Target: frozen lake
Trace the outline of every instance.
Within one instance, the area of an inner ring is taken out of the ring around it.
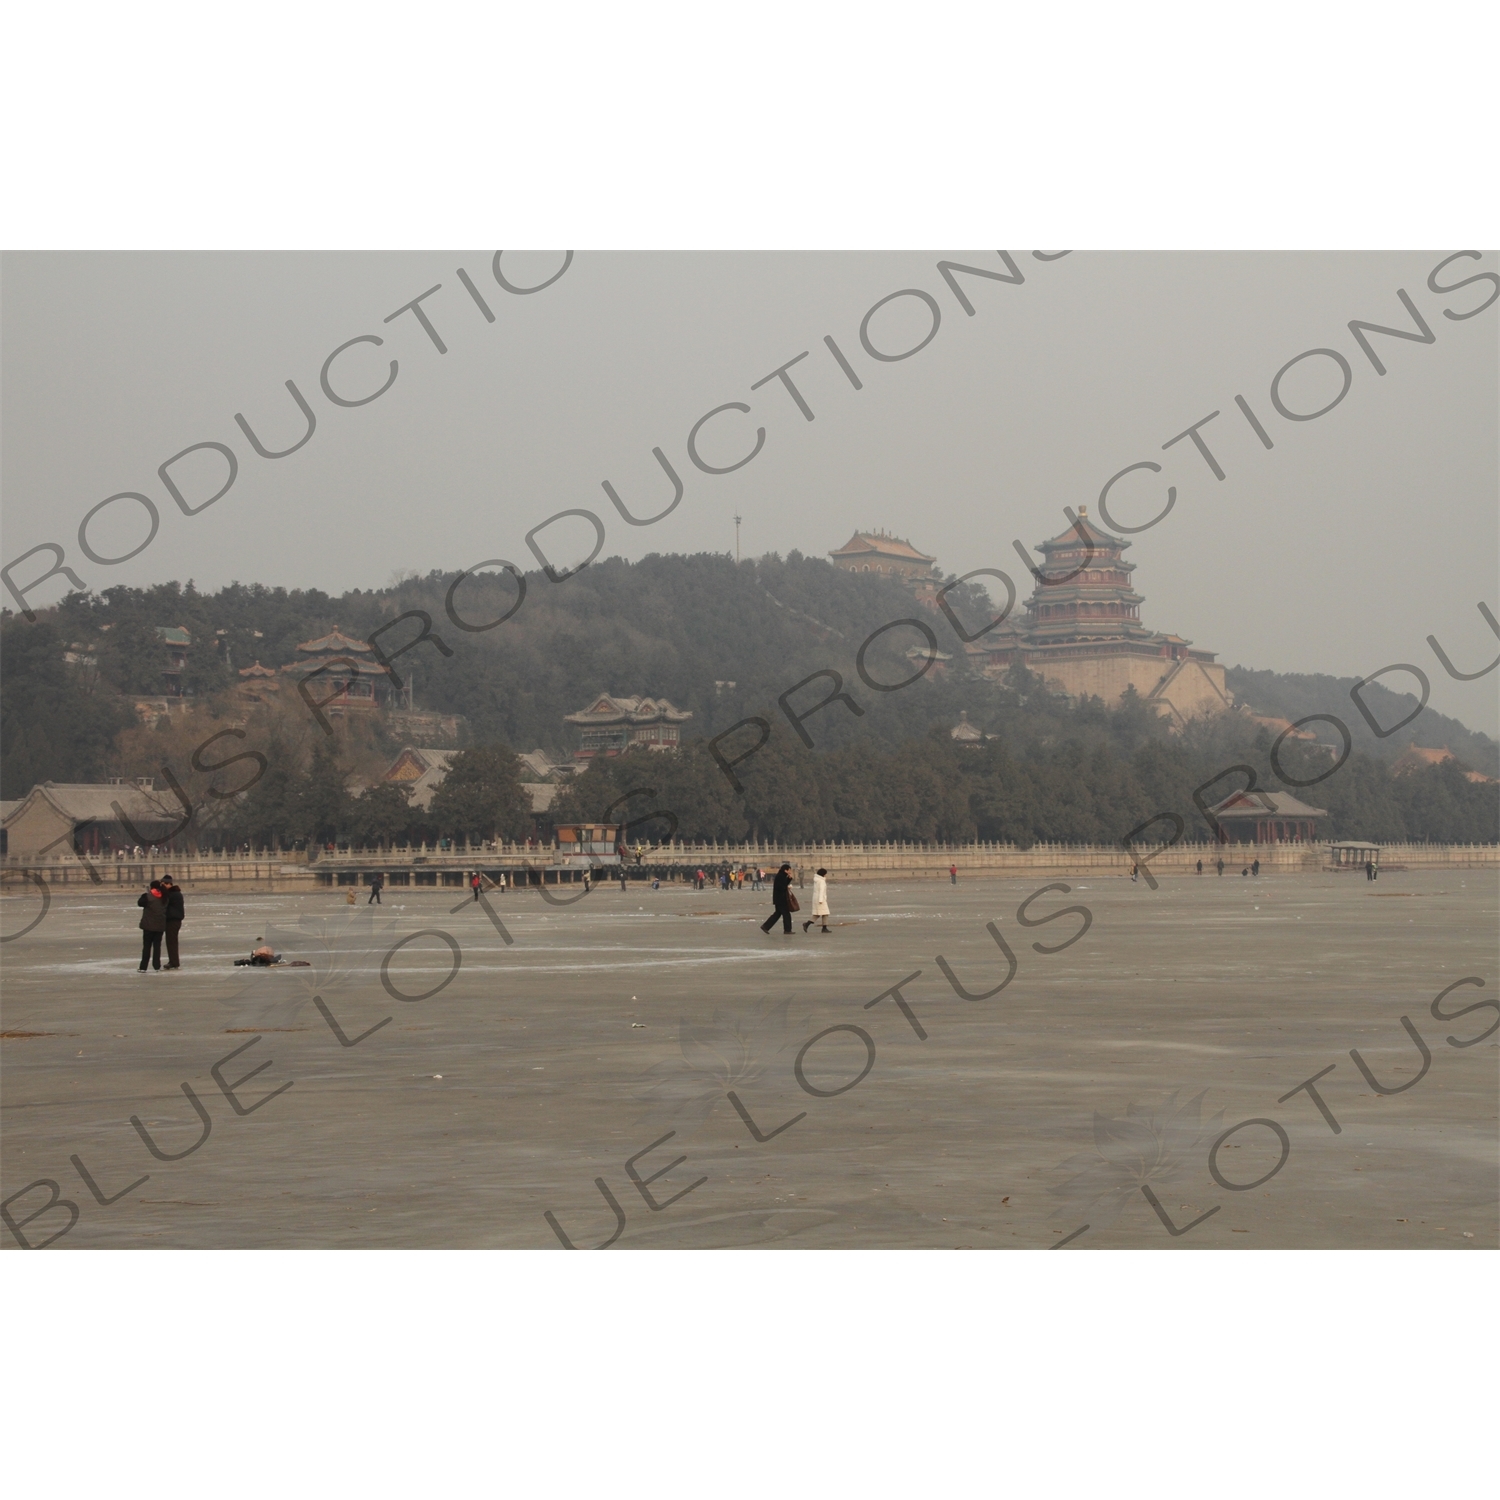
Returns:
[[[0,1123],[4,1195],[51,1178],[80,1215],[55,1247],[447,1246],[560,1248],[559,1232],[588,1247],[621,1230],[614,1248],[755,1246],[1044,1248],[1494,1247],[1497,1243],[1497,1035],[1463,1047],[1496,1021],[1497,876],[1488,871],[1384,875],[1165,878],[1157,892],[1118,877],[1068,880],[1069,893],[1034,878],[832,886],[833,932],[760,933],[769,899],[756,894],[601,888],[569,907],[532,893],[491,898],[510,944],[483,910],[454,891],[390,892],[385,908],[347,907],[340,891],[298,897],[189,895],[181,972],[139,975],[135,908],[117,896],[56,895],[44,920],[1,950]],[[23,1223],[52,1193],[38,1187],[7,1206],[33,1243],[68,1225],[64,1206]],[[231,967],[261,937],[311,967],[252,972]],[[18,933],[41,909],[36,894],[0,899],[0,931]],[[913,974],[900,995],[867,1004]]]

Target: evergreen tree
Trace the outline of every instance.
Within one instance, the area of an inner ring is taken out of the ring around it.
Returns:
[[[226,839],[231,846],[248,845],[251,850],[290,848],[297,837],[301,822],[299,811],[300,778],[287,756],[273,747],[266,772],[236,803],[225,821]]]
[[[341,766],[336,749],[326,741],[315,745],[307,772],[297,780],[293,826],[298,837],[316,845],[336,842],[341,832],[347,832],[351,822],[352,799],[347,787],[347,771]]]
[[[442,835],[472,842],[496,838],[515,839],[525,836],[531,826],[530,797],[521,784],[521,764],[513,751],[502,745],[491,745],[460,751],[451,757],[447,774],[434,792],[428,817]]]
[[[111,744],[117,734],[137,723],[131,707],[85,666],[65,661],[66,641],[55,623],[42,617],[35,624],[18,617],[7,617],[0,632],[0,650],[4,663],[3,689],[0,693],[0,792],[6,799],[21,799],[39,782],[95,782],[103,779],[107,769]]]
[[[399,783],[382,781],[368,788],[352,802],[348,824],[349,833],[367,846],[386,847],[409,839],[413,825],[413,813],[407,788]]]

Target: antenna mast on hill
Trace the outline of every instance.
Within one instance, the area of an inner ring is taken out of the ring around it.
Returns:
[[[736,530],[736,551],[735,553],[737,566],[740,562],[740,534],[741,516],[737,513],[734,518]]]

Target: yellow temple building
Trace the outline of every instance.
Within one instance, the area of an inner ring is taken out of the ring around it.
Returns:
[[[909,541],[895,537],[882,530],[858,532],[841,548],[828,554],[835,566],[848,572],[881,574],[921,585],[935,586],[941,582],[941,575],[935,567],[935,557],[919,552]]]

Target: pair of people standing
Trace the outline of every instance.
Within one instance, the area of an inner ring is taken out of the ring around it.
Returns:
[[[181,891],[168,874],[152,882],[147,892],[139,897],[137,904],[142,910],[139,926],[143,938],[139,972],[145,972],[149,962],[154,971],[162,970],[161,953],[163,941],[165,937],[168,960],[165,968],[172,970],[181,969],[179,935],[185,916],[185,902]]]

